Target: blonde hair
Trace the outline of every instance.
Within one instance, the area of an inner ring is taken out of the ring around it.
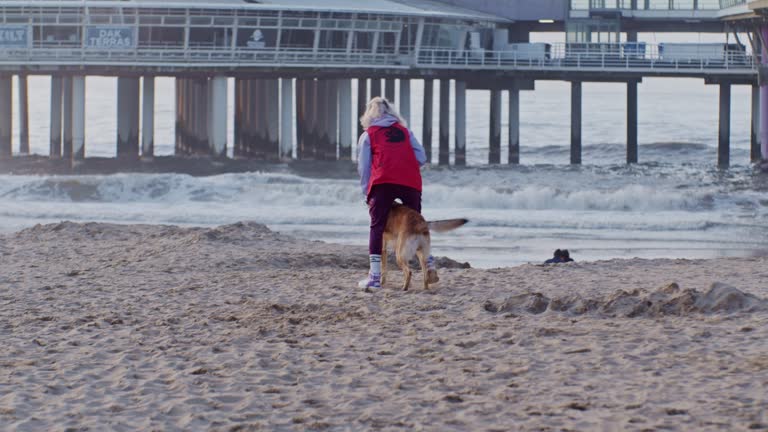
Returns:
[[[396,118],[398,123],[407,128],[407,123],[403,117],[400,114],[394,105],[385,98],[380,96],[376,96],[367,103],[365,113],[360,118],[360,122],[363,128],[369,128],[375,120],[387,114],[388,114]]]

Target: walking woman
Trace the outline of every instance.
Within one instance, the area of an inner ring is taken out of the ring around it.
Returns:
[[[396,109],[386,98],[376,97],[368,102],[365,112],[360,121],[365,131],[360,137],[358,144],[358,170],[362,192],[369,209],[370,220],[369,251],[370,270],[367,278],[359,282],[359,288],[370,289],[381,288],[381,259],[383,234],[390,208],[396,199],[400,199],[405,206],[421,213],[421,202],[422,180],[419,168],[426,163],[425,151]],[[428,269],[434,270],[435,266],[433,256],[428,256]]]

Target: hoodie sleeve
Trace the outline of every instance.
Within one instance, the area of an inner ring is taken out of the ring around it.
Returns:
[[[360,177],[360,184],[363,196],[367,199],[368,185],[370,179],[372,159],[371,152],[371,147],[369,137],[367,132],[365,132],[359,137],[358,148],[358,155],[357,159],[358,167],[358,173]]]
[[[415,136],[412,131],[409,130],[411,144],[414,151],[414,153],[419,164],[419,166],[424,166],[427,160],[425,151],[423,147],[420,143]]]

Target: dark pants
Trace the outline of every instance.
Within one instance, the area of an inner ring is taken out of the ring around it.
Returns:
[[[400,199],[404,205],[420,213],[421,211],[421,192],[413,188],[406,186],[394,184],[379,184],[372,187],[368,197],[369,214],[371,219],[369,241],[369,254],[381,254],[382,250],[383,234],[390,209],[395,199]]]

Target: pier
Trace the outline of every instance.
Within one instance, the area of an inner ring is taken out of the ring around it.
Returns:
[[[76,164],[88,157],[85,111],[87,76],[117,77],[115,146],[117,158],[128,162],[154,159],[155,78],[175,78],[175,155],[226,159],[230,148],[234,158],[263,161],[332,161],[353,159],[355,124],[370,97],[382,95],[397,103],[407,120],[414,109],[422,109],[423,125],[415,125],[434,165],[466,165],[466,90],[481,90],[490,92],[488,164],[520,164],[520,92],[535,90],[536,81],[556,80],[570,82],[571,130],[570,163],[582,164],[582,85],[587,82],[617,82],[626,84],[626,163],[642,161],[638,148],[638,85],[645,77],[698,78],[719,88],[718,166],[730,165],[730,98],[732,85],[752,87],[751,161],[768,160],[768,82],[764,77],[768,29],[764,1],[714,0],[665,1],[623,0],[519,1],[510,6],[461,0],[395,2],[383,0],[370,7],[350,0],[331,0],[315,6],[293,0],[264,3],[235,0],[212,2],[137,0],[42,1],[0,1],[0,159],[29,153],[27,76],[51,76],[50,157]],[[658,31],[734,33],[735,43],[638,43],[637,33]],[[564,43],[530,43],[531,32],[563,32]],[[227,140],[229,85],[234,85],[234,143]],[[414,80],[424,81],[424,100],[411,100],[411,87]],[[508,93],[508,130],[502,130],[502,94]],[[12,138],[13,110],[19,110],[19,143]],[[17,106],[11,106],[12,76],[19,82]],[[501,138],[508,134],[508,160],[502,161]],[[433,115],[438,115],[439,130],[432,131]],[[439,94],[439,107],[433,107],[434,91]],[[736,34],[748,34],[747,40],[740,40]]]

